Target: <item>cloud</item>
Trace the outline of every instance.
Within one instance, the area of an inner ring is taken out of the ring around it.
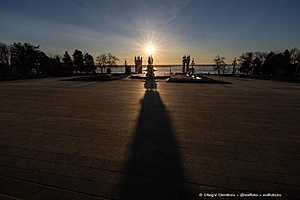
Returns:
[[[172,23],[177,18],[178,14],[180,14],[182,12],[186,12],[185,8],[189,6],[192,0],[182,0],[180,1],[175,1],[173,2],[173,6],[169,7],[171,8],[166,10],[168,10],[168,14],[170,15],[169,19],[167,21],[168,23]]]

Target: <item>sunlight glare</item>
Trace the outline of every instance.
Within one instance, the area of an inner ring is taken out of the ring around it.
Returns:
[[[148,44],[145,49],[145,52],[148,54],[146,55],[150,55],[149,56],[154,54],[155,52],[155,48],[153,44]]]

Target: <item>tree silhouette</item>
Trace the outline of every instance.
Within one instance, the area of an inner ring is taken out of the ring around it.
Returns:
[[[290,50],[287,49],[283,52],[279,53],[275,53],[271,51],[270,53],[258,52],[252,53],[254,52],[249,52],[245,53],[240,56],[240,71],[248,75],[253,75],[256,77],[271,77],[289,79],[295,79],[299,68],[300,58],[300,51],[294,48]]]
[[[259,75],[261,71],[262,63],[262,61],[259,57],[255,57],[253,61],[252,62],[253,74],[255,75]]]
[[[95,72],[96,69],[93,56],[87,53],[84,55],[84,68],[86,72]]]
[[[7,77],[11,76],[15,78],[18,77],[41,77],[63,75],[63,69],[61,65],[59,57],[53,57],[55,58],[50,57],[45,53],[39,49],[39,46],[35,46],[31,44],[27,43],[14,43],[8,47],[4,44],[0,44],[0,72],[3,76],[4,73]],[[67,63],[72,63],[70,56],[66,55],[70,58],[66,58]]]
[[[274,63],[274,59],[273,59],[275,55],[275,53],[271,51],[272,52],[268,53],[262,66],[262,73],[265,75],[270,75],[274,74],[274,65],[276,65],[276,63]]]
[[[222,69],[224,75],[226,66],[225,60],[225,57],[220,57],[218,54],[214,60],[215,64],[216,64],[215,69],[216,70],[218,71],[218,75],[220,75]]]
[[[33,69],[37,69],[38,59],[37,61],[39,52],[40,54],[39,46],[34,46],[28,43],[23,43],[25,44],[19,43],[14,43],[10,48],[11,57],[10,61],[15,73],[25,76],[32,75],[33,71]]]
[[[76,49],[73,54],[73,62],[75,69],[76,72],[83,72],[84,70],[84,62],[83,53],[81,51]]]
[[[114,56],[110,53],[108,53],[107,58],[107,63],[109,67],[107,71],[109,73],[111,73],[111,67],[117,64],[117,63],[119,59],[115,56]]]
[[[43,52],[37,52],[37,56],[36,63],[34,69],[35,70],[37,75],[46,74],[48,73],[48,69],[50,64],[50,58]]]
[[[62,61],[63,59],[63,71],[68,74],[72,74],[74,70],[73,63],[71,58],[68,52],[66,51],[64,55]]]
[[[287,77],[291,79],[293,79],[295,78],[298,71],[299,65],[300,56],[300,52],[296,49],[294,48],[289,51],[288,49],[284,51],[283,55],[284,57],[284,65],[285,77]]]
[[[109,66],[110,67],[111,67],[117,64],[117,63],[119,59],[115,56],[114,56],[110,53],[106,54],[108,55],[104,54],[103,54],[97,57],[96,59],[97,63],[101,70],[101,73],[103,73],[105,69],[105,67]]]
[[[119,60],[116,56],[114,56],[110,53],[109,52],[107,56],[108,60],[107,58],[107,64],[110,66],[116,65]]]
[[[288,52],[285,52],[286,56],[282,53],[274,54],[276,53],[270,52],[267,56],[265,61],[263,65],[263,71],[265,75],[269,75],[275,77],[280,77],[286,75],[286,70],[288,66],[287,66],[289,63]]]
[[[0,76],[7,75],[5,74],[9,73],[9,49],[7,45],[2,43],[0,43]]]
[[[107,65],[107,56],[104,54],[101,55],[96,58],[96,60],[99,67],[100,67],[101,72],[102,74],[104,70],[106,65]]]
[[[238,64],[237,59],[236,57],[235,57],[232,64],[233,69],[232,70],[232,71],[233,76],[236,72],[236,68]]]
[[[54,57],[48,57],[48,62],[45,68],[46,68],[47,74],[47,75],[52,76],[60,76],[65,74],[64,69],[62,66],[59,55]]]
[[[253,68],[251,67],[253,67],[252,63],[253,61],[253,57],[254,57],[252,52],[248,52],[243,54],[240,56],[240,72],[245,73],[248,75],[252,72]]]

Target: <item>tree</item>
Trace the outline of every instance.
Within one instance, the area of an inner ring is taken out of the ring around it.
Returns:
[[[260,74],[263,61],[258,57],[254,57],[256,58],[252,61],[253,71],[251,72],[255,75],[259,75]]]
[[[63,73],[63,69],[61,61],[60,56],[56,55],[58,56],[53,57],[55,58],[51,58],[52,60],[52,66],[55,70],[53,71],[56,72],[55,75],[62,75]]]
[[[266,58],[267,53],[263,52],[255,52],[253,53],[252,68],[252,74],[255,75],[261,75],[263,70],[262,71],[263,64]]]
[[[107,58],[107,63],[110,67],[114,65],[116,65],[119,60],[116,56],[114,56],[110,53],[108,53]]]
[[[267,54],[264,62],[262,66],[262,73],[265,75],[273,75],[275,71],[274,65],[276,65],[276,63],[274,63],[274,61],[275,53],[271,51],[271,52]]]
[[[282,53],[278,53],[276,54],[272,52],[267,55],[264,65],[264,72],[269,75],[279,77],[286,76],[287,74],[287,69],[289,64],[288,53],[289,52]]]
[[[83,55],[81,51],[76,49],[73,54],[73,62],[75,69],[75,71],[79,72],[77,71],[83,72],[84,70],[84,60]]]
[[[64,73],[68,74],[72,74],[74,71],[73,63],[71,58],[68,52],[66,51],[64,55],[62,61],[63,59],[63,69]]]
[[[0,76],[3,75],[7,75],[5,74],[9,73],[9,49],[7,45],[5,44],[0,43]]]
[[[246,73],[248,76],[251,71],[252,73],[253,68],[252,64],[253,60],[253,54],[252,52],[249,52],[245,53],[241,55],[239,61],[240,59],[240,72],[245,73]]]
[[[104,54],[103,54],[97,57],[96,59],[97,63],[101,70],[101,73],[103,73],[103,70],[104,72],[106,66],[110,66],[111,67],[116,64],[119,59],[115,56],[114,56],[110,53],[106,54],[108,55]]]
[[[232,68],[233,66],[232,71],[233,76],[236,72],[236,68],[238,63],[237,62],[237,58],[235,57],[233,61],[232,66]]]
[[[37,56],[36,63],[34,67],[35,70],[37,75],[40,75],[41,73],[46,75],[47,73],[48,75],[48,70],[50,63],[50,58],[43,52],[37,52]]]
[[[46,67],[47,74],[50,76],[58,76],[66,74],[64,72],[64,68],[62,66],[61,61],[59,56],[55,56],[53,57],[48,57],[48,63]]]
[[[86,72],[95,72],[96,69],[93,56],[87,53],[84,55],[84,67]]]
[[[96,58],[96,60],[99,67],[100,67],[101,73],[103,73],[104,69],[107,64],[108,60],[107,62],[107,56],[104,54],[101,55]]]
[[[300,57],[300,52],[299,54],[297,53],[297,49],[292,49],[290,52],[287,48],[285,51],[281,53],[277,53],[271,52],[268,54],[264,54],[260,60],[257,59],[257,55],[253,62],[253,74],[259,74],[256,72],[263,73],[261,74],[275,77],[273,76],[280,78],[287,78],[291,79],[294,78],[297,72],[297,55],[299,55],[299,59]],[[257,70],[258,67],[261,70]]]
[[[284,76],[288,78],[293,79],[295,77],[297,70],[297,66],[294,64],[292,63],[294,62],[293,58],[293,54],[292,50],[290,51],[287,49],[286,49],[283,54],[283,66],[282,66],[283,68]]]
[[[25,76],[32,75],[33,71],[33,70],[37,68],[38,60],[38,56],[40,52],[39,47],[40,46],[34,46],[28,43],[23,43],[25,44],[19,43],[15,43],[11,45],[10,49],[11,57],[10,61],[15,73]]]
[[[218,71],[218,74],[219,76],[222,69],[224,75],[225,72],[226,66],[225,60],[225,57],[220,57],[218,54],[214,60],[215,64],[216,64],[215,69],[216,70]]]
[[[109,70],[108,68],[109,72],[107,73],[111,73],[111,67],[117,64],[117,63],[119,59],[115,56],[114,56],[110,53],[109,52],[107,56],[108,58],[108,62]]]

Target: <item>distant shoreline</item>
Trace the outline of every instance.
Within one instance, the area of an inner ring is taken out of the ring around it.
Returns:
[[[180,67],[183,65],[177,64],[173,64],[175,65],[169,64],[167,65],[154,65],[154,67]],[[193,67],[214,67],[217,65],[215,64],[198,64]],[[116,65],[110,67],[124,67],[124,63],[123,65]],[[128,65],[126,66],[135,67],[135,65],[134,65]],[[231,64],[227,64],[226,66],[232,66]],[[145,67],[148,65],[143,65],[143,67]]]

